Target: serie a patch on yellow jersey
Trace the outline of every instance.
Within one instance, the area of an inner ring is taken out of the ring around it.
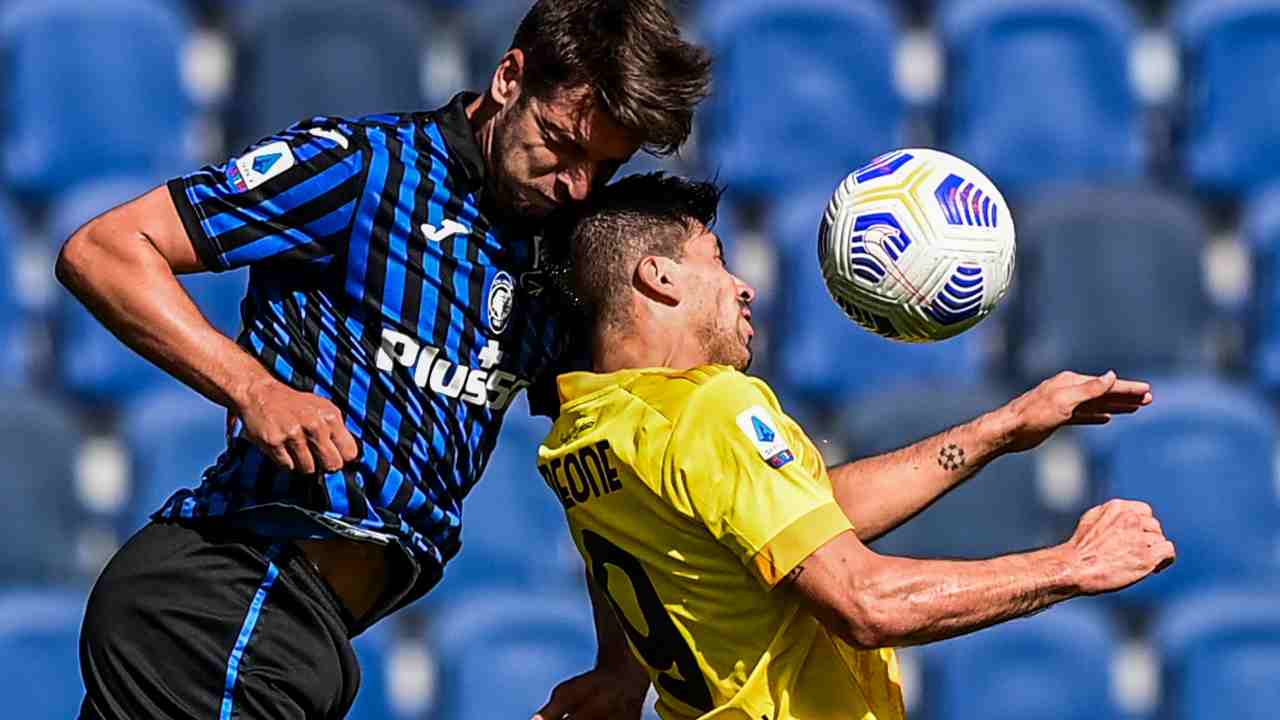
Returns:
[[[858,651],[833,638],[780,581],[818,547],[852,528],[834,498],[821,455],[763,382],[726,367],[710,366],[687,371],[644,369],[607,374],[573,373],[560,378],[562,413],[539,452],[539,472],[565,508],[570,530],[592,578],[615,612],[638,659],[647,667],[659,695],[658,712],[665,719],[746,718],[753,720],[799,720],[822,719],[896,720],[904,716],[893,650]]]

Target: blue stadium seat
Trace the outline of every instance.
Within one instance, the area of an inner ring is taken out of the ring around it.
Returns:
[[[188,389],[174,385],[142,393],[123,407],[121,430],[131,457],[133,491],[127,520],[130,532],[145,524],[149,515],[160,507],[167,498],[180,488],[198,485],[204,470],[212,465],[226,447],[225,410]]]
[[[796,400],[815,405],[838,404],[885,387],[938,379],[964,387],[980,381],[989,328],[983,326],[946,341],[924,345],[912,345],[891,341],[864,330],[849,320],[832,300],[821,277],[816,248],[819,223],[829,197],[829,190],[788,196],[777,203],[768,221],[768,233],[780,254],[776,308],[772,316],[774,327],[769,328],[774,374],[779,379],[784,400]]]
[[[1272,160],[1280,150],[1280,131],[1271,120],[1280,97],[1280,78],[1273,70],[1280,62],[1280,4],[1274,0],[1219,0],[1182,3],[1174,23],[1184,49],[1187,105],[1185,119],[1185,134],[1180,145],[1183,171],[1199,189],[1218,195],[1246,196],[1280,176]]]
[[[1164,659],[1164,711],[1160,717],[1176,720],[1229,716],[1235,720],[1271,720],[1280,703],[1280,585],[1248,588],[1200,588],[1195,595],[1173,605],[1162,614],[1154,629],[1154,638]]]
[[[434,658],[422,637],[403,632],[399,623],[404,614],[381,622],[355,639],[353,644],[361,669],[361,685],[354,704],[347,716],[348,720],[415,720],[424,717],[435,701],[436,682]]]
[[[1016,620],[925,648],[926,673],[936,677],[936,682],[925,686],[926,701],[932,720],[958,720],[981,716],[990,720],[1119,720],[1122,716],[1110,697],[1110,662],[1117,640],[1105,614],[1093,606],[1075,601],[1029,618]]]
[[[1018,216],[1019,243],[1017,275],[1009,296],[1009,348],[1014,371],[1027,380],[1040,380],[1064,369],[1099,373],[1113,368],[1124,373],[1194,370],[1207,366],[1205,335],[1214,310],[1202,282],[1202,253],[1208,231],[1195,206],[1176,196],[1138,188],[1079,188],[1048,194]]]
[[[541,707],[557,684],[594,666],[596,642],[590,602],[585,591],[570,594],[492,593],[472,600],[432,617],[432,637],[439,661],[442,681],[438,717],[442,720],[469,720],[475,718],[528,718]]]
[[[582,565],[568,532],[563,509],[536,469],[537,448],[551,427],[546,419],[529,416],[525,400],[518,400],[509,410],[499,439],[483,476],[463,502],[463,531],[461,552],[448,564],[442,583],[428,598],[432,605],[447,602],[477,589],[555,587],[578,581],[582,572]]]
[[[1146,164],[1143,116],[1127,75],[1128,50],[1135,33],[1135,22],[1123,0],[971,0],[945,4],[939,26],[948,57],[948,78],[944,98],[942,129],[945,148],[965,158],[991,176],[1007,195],[1017,196],[1039,189],[1052,182],[1078,180],[1115,182],[1140,177]]]
[[[23,246],[28,243],[27,229],[18,211],[7,198],[0,196],[0,386],[21,385],[26,381],[33,351],[30,340],[31,318],[18,289],[17,256]]]
[[[84,690],[79,673],[78,636],[85,603],[84,593],[49,589],[9,590],[0,595],[0,676],[5,677],[5,714],[27,720],[64,720],[78,716]]]
[[[1280,184],[1256,196],[1247,207],[1241,222],[1241,233],[1252,255],[1253,283],[1247,321],[1247,342],[1250,368],[1254,379],[1264,391],[1274,395],[1280,392]]]
[[[935,557],[986,558],[1064,541],[1065,513],[1078,508],[1051,508],[1041,494],[1036,457],[1028,452],[998,458],[972,479],[875,544],[878,552],[913,557]],[[960,387],[937,384],[908,387],[865,397],[852,404],[839,423],[841,438],[855,457],[865,457],[895,450],[975,418],[1006,403],[1012,396],[990,386]]]
[[[76,466],[83,439],[76,419],[51,397],[13,389],[6,392],[6,411],[0,419],[0,488],[15,511],[10,514],[4,542],[0,544],[0,579],[65,579],[76,565],[75,549],[77,532],[84,517],[77,501]]]
[[[230,146],[237,150],[302,119],[317,115],[361,116],[378,113],[420,110],[423,102],[421,71],[423,44],[428,37],[421,9],[403,0],[386,0],[375,3],[352,3],[345,0],[257,0],[238,13],[233,23],[237,55],[236,79],[227,119]]]
[[[1172,568],[1115,596],[1117,602],[1138,608],[1198,589],[1208,582],[1280,575],[1280,558],[1276,551],[1280,537],[1280,501],[1275,488],[1277,428],[1275,417],[1263,399],[1246,389],[1209,378],[1153,381],[1154,404],[1100,432],[1088,434],[1094,477],[1104,499],[1118,497],[1149,502],[1180,555]]]
[[[488,88],[499,60],[509,48],[518,25],[533,3],[515,2],[508,0],[467,0],[464,11],[458,14],[461,24],[466,46],[465,50],[467,69],[473,88]]]
[[[751,0],[729,3],[706,3],[701,21],[706,43],[717,59],[715,93],[701,112],[704,163],[737,191],[759,197],[794,189],[798,183],[836,183],[847,171],[900,144],[907,106],[893,84],[894,55],[900,30],[898,20],[884,3],[874,0]]]
[[[156,0],[47,0],[6,4],[0,12],[0,47],[3,51],[3,114],[4,178],[11,191],[26,200],[40,201],[86,180],[113,174],[171,172],[187,162],[186,139],[193,108],[182,86],[180,75],[183,46],[191,29],[179,3]]]
[[[126,400],[134,394],[155,387],[175,386],[176,382],[159,369],[133,352],[116,338],[68,293],[60,293],[54,329],[59,378],[64,387],[79,398],[94,403],[111,403]],[[50,211],[49,236],[62,243],[82,224],[97,215],[144,193],[156,186],[155,180],[138,178],[119,178],[84,185],[58,199]],[[234,335],[239,330],[239,302],[244,294],[247,272],[182,276],[180,280],[212,324],[227,335]]]

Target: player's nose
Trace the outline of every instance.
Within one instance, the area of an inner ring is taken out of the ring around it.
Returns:
[[[738,286],[738,297],[743,303],[749,305],[754,302],[758,292],[749,284],[744,281],[735,275],[735,280]]]

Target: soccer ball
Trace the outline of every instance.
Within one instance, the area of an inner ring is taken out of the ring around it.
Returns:
[[[1013,221],[1004,198],[992,182],[973,166],[949,154],[929,149],[905,149],[882,155],[848,176],[835,191],[823,217],[817,249],[824,279],[831,296],[850,318],[872,332],[903,342],[929,342],[950,338],[980,323],[1006,294],[1014,266],[1015,236]]]

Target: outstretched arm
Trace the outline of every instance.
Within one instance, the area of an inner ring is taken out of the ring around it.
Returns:
[[[1097,377],[1063,372],[996,410],[900,450],[851,462],[829,470],[835,497],[852,522],[861,542],[870,542],[906,522],[1001,455],[1034,448],[1063,425],[1091,425],[1108,423],[1112,415],[1130,413],[1151,402],[1150,387],[1147,383],[1118,379],[1113,372]]]
[[[791,588],[805,599],[811,611],[828,630],[857,648],[902,647],[942,640],[1033,613],[1073,596],[1097,594],[1122,589],[1170,565],[1176,553],[1147,504],[1115,499],[1084,514],[1073,537],[1064,544],[1038,551],[979,561],[919,560],[878,554],[863,546],[851,532],[844,532],[815,551],[791,573]]]

